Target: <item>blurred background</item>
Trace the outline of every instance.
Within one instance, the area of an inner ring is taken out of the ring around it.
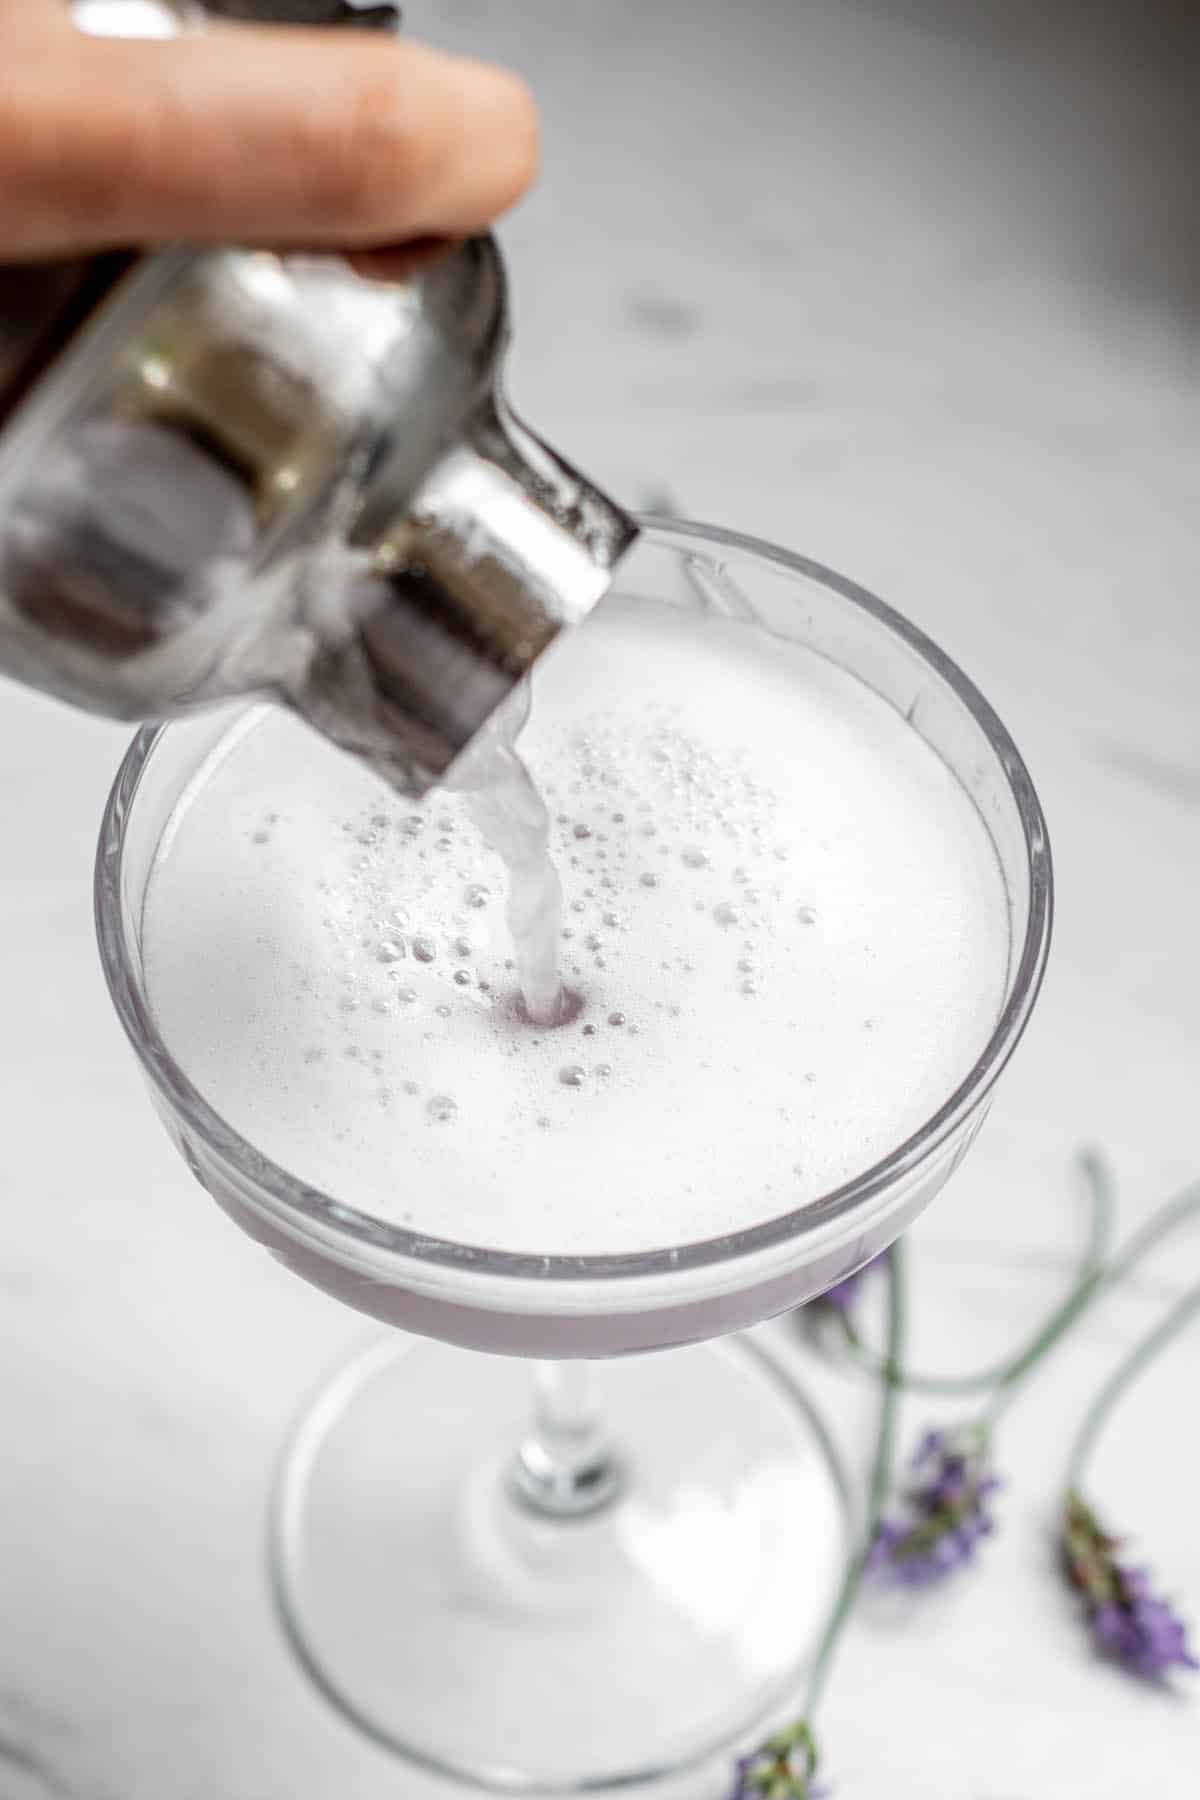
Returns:
[[[506,231],[519,322],[510,383],[518,410],[622,498],[764,535],[831,565],[884,596],[942,642],[993,700],[1028,758],[1052,823],[1061,892],[1057,946],[1042,1007],[971,1161],[913,1238],[915,1355],[946,1372],[1005,1351],[1062,1290],[1084,1229],[1072,1158],[1092,1142],[1116,1169],[1126,1228],[1200,1170],[1200,972],[1195,923],[1200,864],[1200,12],[1184,5],[1032,0],[742,0],[725,8],[689,0],[413,1],[407,28],[438,43],[509,61],[532,81],[545,112],[545,178]],[[307,1392],[367,1328],[266,1261],[207,1204],[153,1120],[102,990],[91,938],[89,887],[94,832],[125,734],[7,686],[0,698],[0,925],[6,1028],[0,1041],[0,1800],[285,1800],[439,1794],[335,1719],[292,1666],[269,1613],[261,1556],[265,1496],[280,1435]],[[841,1800],[1124,1800],[1133,1791],[1189,1800],[1200,1777],[1200,1700],[1147,1693],[1088,1660],[1071,1606],[1047,1578],[1063,1428],[1118,1356],[1200,1272],[1200,1230],[1192,1228],[1084,1326],[1011,1421],[1000,1534],[973,1576],[914,1612],[868,1609],[844,1645],[823,1732]],[[1137,1534],[1184,1613],[1200,1622],[1194,1435],[1200,1340],[1194,1334],[1155,1370],[1100,1451],[1095,1479],[1113,1516]],[[852,1450],[865,1440],[866,1396],[851,1378],[809,1370]]]

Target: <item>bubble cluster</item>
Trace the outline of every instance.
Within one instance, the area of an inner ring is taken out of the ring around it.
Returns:
[[[735,748],[716,752],[678,726],[667,701],[640,737],[614,728],[602,709],[574,730],[541,796],[500,757],[497,784],[445,792],[418,809],[375,805],[341,824],[345,863],[317,880],[339,964],[337,1008],[354,1043],[372,1041],[356,1021],[366,1013],[373,1030],[416,1035],[416,1055],[428,1062],[459,1041],[468,1057],[481,1034],[510,1062],[552,1055],[553,1033],[576,1020],[582,1041],[591,1042],[602,1028],[615,1053],[593,1066],[556,1059],[545,1072],[541,1113],[552,1125],[569,1089],[599,1106],[602,1085],[623,1071],[635,1083],[670,1054],[671,1034],[689,1011],[689,992],[703,993],[708,1011],[722,988],[739,1009],[765,992],[777,941],[789,918],[806,927],[817,920],[807,895],[782,912],[782,865],[791,851],[778,832],[778,801]],[[534,1011],[520,994],[532,964],[542,970],[542,1001]],[[449,1096],[436,1092],[427,1106],[430,1118],[448,1116],[436,1111]],[[637,1020],[623,1003],[637,997]]]
[[[973,972],[955,987],[920,946],[936,936],[960,971],[978,941],[953,936],[956,845],[939,836],[943,770],[935,757],[925,809],[920,767],[908,785],[892,779],[891,712],[853,684],[842,708],[837,671],[812,657],[807,689],[791,687],[785,646],[759,657],[731,623],[656,621],[617,594],[615,635],[605,605],[579,642],[544,664],[520,750],[546,805],[528,810],[510,782],[500,804],[516,808],[507,859],[480,816],[498,792],[485,769],[419,803],[388,792],[351,759],[331,758],[268,708],[263,730],[196,794],[160,872],[163,953],[189,907],[199,929],[163,1015],[196,1056],[196,1078],[263,1151],[350,1205],[440,1236],[548,1254],[668,1247],[778,1214],[823,1192],[838,1157],[857,1158],[867,1130],[917,1106],[957,1053],[943,1046]],[[546,951],[554,1007],[543,1013],[525,1000],[530,941]],[[538,908],[548,850],[563,892],[547,945]],[[205,870],[230,876],[209,894]],[[972,810],[963,837],[983,829]]]

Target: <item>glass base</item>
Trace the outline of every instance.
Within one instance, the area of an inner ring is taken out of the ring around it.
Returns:
[[[284,1456],[271,1526],[274,1593],[290,1640],[311,1676],[343,1714],[387,1748],[463,1783],[506,1792],[558,1794],[636,1785],[693,1767],[745,1741],[794,1699],[835,1589],[850,1530],[845,1485],[832,1447],[798,1387],[759,1343],[735,1339],[595,1367],[596,1398],[620,1457],[621,1479],[609,1503],[582,1517],[548,1517],[523,1502],[513,1475],[515,1449],[530,1427],[530,1366],[412,1340],[380,1346],[338,1374],[307,1412]]]

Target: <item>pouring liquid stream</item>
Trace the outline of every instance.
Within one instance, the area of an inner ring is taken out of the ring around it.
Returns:
[[[541,791],[517,750],[516,741],[530,714],[529,682],[523,683],[485,728],[456,769],[451,785],[464,791],[469,815],[488,847],[500,858],[506,876],[506,921],[514,952],[522,1009],[526,1022],[544,1028],[565,1023],[574,1013],[572,997],[561,979],[559,952],[563,906],[562,885],[550,851],[551,818]]]

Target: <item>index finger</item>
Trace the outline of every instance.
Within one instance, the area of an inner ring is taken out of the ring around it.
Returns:
[[[536,173],[538,134],[534,104],[520,79],[498,68],[376,34],[226,25],[201,35],[164,42],[94,39],[56,32],[31,41],[0,95],[0,249],[12,257],[181,239],[358,249],[422,238],[459,237],[488,225],[518,199]]]

